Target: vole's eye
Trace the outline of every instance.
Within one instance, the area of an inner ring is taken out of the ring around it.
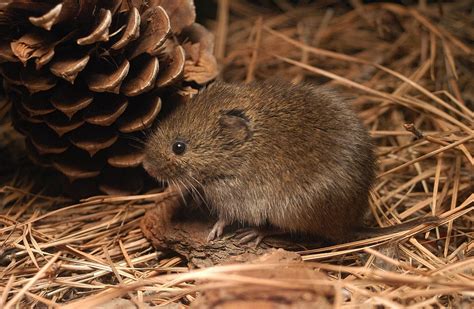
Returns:
[[[178,141],[172,145],[172,150],[174,154],[178,155],[182,155],[186,150],[186,144],[184,142]]]

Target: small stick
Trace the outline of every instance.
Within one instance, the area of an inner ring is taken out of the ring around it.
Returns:
[[[226,40],[228,29],[229,5],[229,0],[218,0],[218,25],[217,30],[218,28],[216,43],[215,54],[218,59],[223,59],[225,55]]]
[[[252,51],[252,54],[248,68],[246,79],[246,83],[248,83],[254,80],[254,74],[257,63],[258,56],[258,52],[260,48],[261,37],[263,20],[260,16],[256,21],[256,31],[254,47]]]
[[[456,156],[455,169],[454,181],[453,186],[453,193],[451,201],[450,210],[454,210],[456,207],[457,200],[459,189],[460,180],[461,158],[460,156]],[[451,232],[452,234],[453,225],[453,221],[449,221],[448,223],[447,236],[444,249],[444,255],[445,259],[448,255],[448,252],[450,240]]]
[[[408,123],[403,125],[405,129],[415,135],[416,139],[420,139],[424,138],[424,136],[422,132],[417,129],[413,123]]]

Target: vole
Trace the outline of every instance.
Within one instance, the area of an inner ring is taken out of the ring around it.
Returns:
[[[144,167],[150,175],[160,180],[180,185],[198,193],[219,219],[209,235],[209,241],[222,235],[224,227],[234,222],[238,222],[256,227],[269,224],[281,231],[313,235],[337,243],[399,231],[421,223],[434,221],[433,217],[386,228],[369,228],[362,225],[363,218],[369,209],[368,196],[375,177],[376,161],[373,144],[367,131],[347,102],[335,93],[310,84],[293,85],[280,79],[246,84],[231,84],[215,82],[203,90],[187,103],[179,105],[159,124],[146,143]]]

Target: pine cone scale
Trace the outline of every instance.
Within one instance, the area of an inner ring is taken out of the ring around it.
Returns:
[[[58,138],[52,130],[47,127],[43,125],[35,125],[26,133],[30,138],[31,143],[33,144],[40,154],[60,154],[65,152],[69,147],[66,139],[62,138]]]
[[[67,116],[67,117],[72,118],[74,114],[90,105],[93,101],[94,97],[93,93],[85,89],[80,89],[69,86],[62,87],[58,87],[55,92],[53,92],[51,99],[51,104],[56,108]]]
[[[116,43],[111,46],[111,49],[115,50],[119,50],[123,48],[132,41],[136,40],[140,35],[140,23],[141,19],[137,8],[133,7],[130,11],[128,18],[126,27],[123,32],[122,36]]]
[[[132,59],[144,53],[154,55],[158,53],[160,48],[167,38],[171,31],[171,26],[169,18],[167,14],[163,8],[159,6],[150,8],[143,13],[142,22],[144,25],[142,32],[141,38],[133,48],[131,48],[131,53],[129,58]]]
[[[69,118],[60,112],[57,111],[48,115],[44,117],[45,124],[54,131],[60,137],[82,126],[86,122],[80,117],[75,117]]]
[[[46,13],[44,15],[37,17],[29,17],[30,22],[34,25],[38,27],[44,28],[44,29],[49,31],[54,24],[58,21],[58,17],[60,16],[63,6],[63,4],[58,4]]]
[[[96,92],[106,92],[119,93],[119,89],[121,85],[123,80],[127,77],[130,69],[130,65],[129,61],[125,59],[115,70],[107,74],[107,72],[101,73],[92,73],[85,77],[89,89]]]
[[[48,98],[40,95],[33,95],[35,96],[30,96],[23,98],[23,102],[22,106],[33,116],[43,116],[52,113],[57,109],[50,103]]]
[[[136,96],[149,91],[154,87],[154,83],[158,75],[159,67],[159,60],[155,57],[148,57],[144,55],[139,58],[133,60],[131,71],[125,80],[121,88],[121,92],[127,96],[132,97]]]
[[[166,60],[166,67],[162,70],[163,72],[158,77],[156,85],[159,87],[165,87],[170,85],[180,78],[184,70],[185,60],[185,53],[184,49],[180,46],[176,46],[173,51],[172,56]]]
[[[14,55],[24,64],[30,59],[33,58],[41,59],[41,58],[46,56],[46,59],[51,59],[54,54],[54,45],[53,43],[54,39],[50,33],[46,32],[34,31],[36,32],[29,33],[23,36],[18,40],[11,43],[10,47]]]
[[[133,147],[129,147],[129,145],[123,140],[116,143],[111,149],[111,154],[106,162],[113,167],[122,168],[132,167],[136,167],[140,165],[144,157],[143,152],[138,149]]]
[[[78,57],[65,57],[63,58],[57,57],[56,61],[53,61],[50,66],[50,70],[54,75],[63,79],[67,81],[72,84],[73,84],[77,76],[87,65],[91,57],[87,54],[85,55],[81,55]]]
[[[153,123],[161,108],[162,103],[160,97],[155,96],[151,96],[147,98],[143,98],[140,100],[136,100],[135,104],[130,104],[129,112],[122,117],[117,121],[118,125],[118,130],[123,133],[131,133],[144,130],[150,127]]]
[[[116,142],[118,138],[118,134],[113,128],[109,127],[100,128],[100,129],[96,126],[90,125],[86,125],[81,127],[73,132],[69,139],[72,144],[78,148],[87,151],[92,158],[98,151],[109,148],[111,146]]]
[[[85,111],[84,120],[89,123],[94,125],[103,126],[109,126],[116,122],[117,119],[124,113],[128,106],[128,101],[125,97],[118,95],[109,94],[105,94],[97,99],[101,102],[108,102],[106,107],[100,108],[94,105],[90,108]]]
[[[76,41],[78,45],[90,45],[99,42],[107,42],[109,39],[109,28],[112,22],[112,15],[110,10],[101,9],[98,18],[99,22],[97,23],[96,27],[92,29],[91,33],[84,37],[77,39]]]

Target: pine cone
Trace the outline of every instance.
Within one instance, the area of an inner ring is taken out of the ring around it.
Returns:
[[[195,8],[192,0],[154,0],[149,1],[91,0],[36,1],[22,0],[4,4],[0,10],[0,73],[5,80],[13,102],[12,115],[15,128],[26,136],[26,144],[30,157],[37,163],[54,168],[67,177],[74,191],[79,187],[88,189],[79,191],[89,194],[97,189],[109,195],[140,192],[143,183],[142,152],[134,140],[142,139],[146,131],[155,121],[163,104],[175,104],[217,75],[217,64],[212,54],[213,37],[205,28],[195,23]]]

